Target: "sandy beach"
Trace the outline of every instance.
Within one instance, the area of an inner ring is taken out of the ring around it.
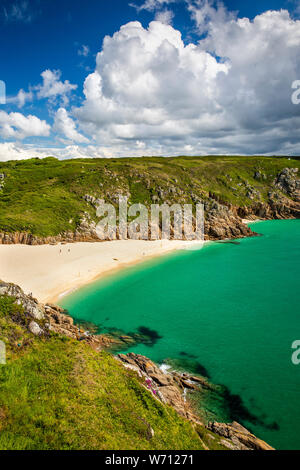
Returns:
[[[30,293],[41,302],[56,302],[64,295],[108,273],[138,262],[175,250],[184,249],[195,246],[202,246],[198,242],[159,240],[153,241],[118,240],[99,243],[78,243],[62,245],[42,245],[38,246],[20,245],[0,245],[0,279],[6,282],[12,282],[20,286],[26,294]]]

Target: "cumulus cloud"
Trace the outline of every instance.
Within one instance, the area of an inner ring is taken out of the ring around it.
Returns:
[[[67,104],[69,100],[69,96],[71,92],[77,89],[77,85],[71,84],[68,80],[62,81],[60,80],[61,76],[61,71],[57,70],[51,70],[47,69],[40,74],[43,80],[43,83],[34,88],[37,92],[37,97],[41,99],[42,98],[46,98],[54,101],[58,98],[60,98],[64,104]]]
[[[53,130],[67,139],[74,142],[83,143],[88,143],[88,139],[81,134],[76,130],[76,125],[72,118],[69,115],[65,108],[59,108],[56,113],[55,116]]]
[[[57,70],[51,70],[47,69],[40,74],[43,79],[43,83],[33,87],[30,87],[28,91],[20,89],[17,95],[7,98],[6,102],[10,104],[14,104],[20,108],[24,107],[26,103],[31,102],[36,98],[41,99],[48,99],[52,104],[56,104],[59,99],[63,105],[67,105],[69,102],[69,95],[79,87],[75,84],[71,84],[68,80],[62,81],[60,80],[61,76],[61,71]]]
[[[112,36],[105,36],[101,50],[97,55],[95,71],[87,76],[84,85],[84,101],[80,106],[67,111],[64,103],[55,115],[54,130],[73,144],[66,147],[75,156],[177,155],[183,153],[192,155],[217,154],[300,154],[299,134],[300,122],[300,107],[291,104],[292,82],[300,79],[299,47],[300,43],[300,22],[292,18],[286,10],[269,11],[257,16],[253,20],[238,17],[225,9],[223,5],[204,0],[181,0],[187,3],[201,39],[196,43],[184,42],[179,31],[163,20],[151,22],[146,29],[137,21],[124,25]],[[68,96],[76,86],[60,79],[60,73],[45,70],[39,93],[47,98]],[[147,0],[141,7],[153,11],[158,15],[173,1]],[[56,149],[56,155],[65,158],[65,150]]]
[[[220,113],[213,92],[218,73],[226,74],[229,66],[220,63],[211,55],[192,44],[185,46],[180,33],[170,26],[157,22],[150,23],[149,28],[145,30],[139,22],[132,22],[122,27],[113,37],[105,37],[102,51],[98,54],[96,71],[88,76],[84,85],[85,102],[82,107],[74,111],[83,129],[97,141],[105,141],[117,139],[129,139],[136,140],[170,138],[179,138],[185,135],[196,132],[201,121],[207,129],[213,124],[206,121],[205,115],[211,112]]]
[[[5,139],[24,139],[28,137],[44,136],[48,136],[50,133],[50,126],[44,120],[40,120],[38,117],[31,115],[25,116],[20,113],[13,113],[15,112],[8,113],[0,110],[0,136]]]
[[[86,78],[84,86],[85,101],[81,107],[74,110],[81,128],[99,144],[117,146],[121,142],[147,142],[146,147],[169,154],[177,147],[180,154],[187,144],[191,154],[202,154],[205,149],[209,153],[267,153],[300,152],[297,136],[300,124],[300,108],[291,104],[291,83],[300,76],[300,63],[298,56],[300,41],[300,21],[292,20],[287,10],[269,11],[258,16],[251,21],[247,18],[240,19],[227,12],[221,4],[215,8],[207,1],[189,1],[190,8],[201,34],[206,30],[206,36],[196,44],[184,44],[180,32],[170,26],[154,20],[146,30],[139,22],[128,23],[112,36],[104,39],[102,50],[98,53],[96,70]]]

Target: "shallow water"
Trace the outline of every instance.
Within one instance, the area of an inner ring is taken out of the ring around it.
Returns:
[[[128,350],[145,355],[155,361],[175,360],[175,365],[201,373],[207,372],[212,382],[222,384],[229,388],[222,393],[227,401],[227,409],[219,398],[208,401],[209,416],[218,419],[238,419],[264,440],[277,448],[286,449],[300,449],[300,367],[291,363],[291,343],[300,337],[299,300],[300,220],[257,222],[252,228],[264,236],[240,240],[240,244],[224,243],[212,243],[197,251],[182,251],[129,268],[119,273],[96,282],[64,298],[61,303],[76,320],[90,321],[98,325],[102,332],[117,329],[132,333],[143,326],[153,331],[151,344],[140,344]]]

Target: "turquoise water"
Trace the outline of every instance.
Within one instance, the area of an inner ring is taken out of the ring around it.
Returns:
[[[211,403],[212,411],[220,419],[237,418],[259,436],[277,448],[286,449],[300,449],[300,367],[291,363],[291,343],[300,337],[299,300],[300,220],[258,222],[252,228],[264,236],[244,239],[239,244],[225,243],[212,243],[197,251],[183,251],[130,268],[86,287],[65,298],[61,303],[75,319],[89,321],[99,325],[101,332],[117,328],[127,332],[137,331],[141,326],[155,331],[152,343],[136,345],[129,350],[145,355],[158,362],[168,359],[174,359],[184,367],[200,371],[205,367],[212,382],[226,385],[227,408]],[[252,416],[247,415],[247,409],[251,411]]]

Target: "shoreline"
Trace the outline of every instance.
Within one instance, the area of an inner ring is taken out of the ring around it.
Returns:
[[[253,219],[255,220],[247,219],[242,219],[242,223],[244,223],[246,225],[252,224],[260,222],[266,221],[266,219]]]
[[[194,249],[201,249],[206,242],[197,241],[165,240],[146,241],[140,240],[116,240],[97,243],[82,242],[60,245],[44,245],[34,246],[17,244],[13,245],[0,245],[0,257],[1,261],[0,272],[0,279],[19,285],[27,294],[31,294],[42,303],[58,303],[61,298],[88,284],[125,268],[153,258],[179,250]]]

